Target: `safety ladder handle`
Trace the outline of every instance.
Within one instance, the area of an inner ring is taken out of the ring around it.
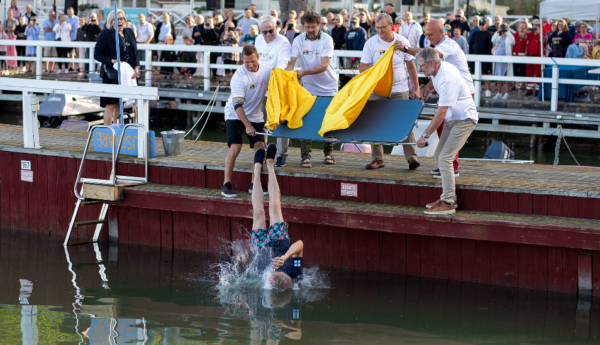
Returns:
[[[148,182],[148,159],[149,155],[148,148],[148,131],[146,127],[142,124],[128,124],[124,126],[122,135],[119,139],[117,150],[113,165],[118,161],[118,157],[121,149],[122,142],[125,136],[126,131],[128,127],[139,127],[143,129],[145,141],[146,145],[145,145],[147,152],[144,153],[145,159],[145,176],[144,174],[145,181],[143,182]],[[138,140],[142,140],[142,138],[138,138]],[[138,147],[140,146],[138,142]],[[114,151],[114,146],[113,149]]]
[[[116,135],[115,130],[111,126],[101,125],[96,125],[90,129],[90,133],[83,153],[82,160],[75,183],[74,188],[74,193],[76,197],[80,200],[85,200],[85,198],[79,194],[77,188],[80,181],[85,162],[85,160],[89,146],[90,141],[92,140],[95,129],[100,128],[108,128],[112,133],[112,170],[110,178],[114,186],[116,178],[116,160],[115,143]]]

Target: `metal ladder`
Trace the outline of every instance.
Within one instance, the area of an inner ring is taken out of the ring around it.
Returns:
[[[145,152],[145,172],[144,177],[139,177],[116,175],[116,168],[119,154],[122,146],[122,142],[128,127],[137,127],[143,131],[144,135],[139,137],[138,140],[144,139],[146,144],[142,146],[147,150],[148,145],[148,131],[143,124],[128,124],[123,127],[122,134],[116,146],[116,132],[112,126],[98,125],[92,127],[88,136],[81,163],[75,183],[74,188],[74,193],[78,200],[63,244],[63,246],[84,244],[97,242],[103,227],[111,201],[90,199],[86,199],[83,195],[84,185],[96,185],[113,187],[122,186],[128,186],[144,184],[148,182],[148,152]],[[108,180],[81,177],[84,168],[87,152],[95,130],[102,128],[108,128],[112,134],[112,170]],[[84,226],[96,224],[94,235],[91,240],[76,241],[69,243],[70,236],[74,227]],[[82,221],[77,222],[76,220],[80,207],[84,206],[100,204],[101,202],[102,206],[98,219]],[[82,183],[81,192],[78,192],[78,185]]]

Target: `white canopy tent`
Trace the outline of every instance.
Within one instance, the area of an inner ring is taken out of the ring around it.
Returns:
[[[540,3],[540,16],[552,19],[569,18],[573,21],[578,20],[596,21],[600,16],[600,0],[579,0],[575,1],[555,0],[546,0]]]

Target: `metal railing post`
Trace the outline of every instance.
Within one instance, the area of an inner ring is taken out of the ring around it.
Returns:
[[[145,128],[149,128],[149,104],[148,100],[137,99],[137,123],[142,124]],[[138,158],[146,158],[148,155],[148,137],[145,129],[138,127]],[[125,133],[122,134],[125,135]]]
[[[36,72],[35,70],[37,80],[42,80],[42,73],[43,69],[42,54],[43,49],[42,46],[36,46]]]
[[[559,66],[555,64],[552,67],[552,80],[551,101],[551,111],[555,112],[556,111],[557,111],[558,106],[559,82],[558,84],[559,76]]]
[[[203,63],[204,71],[204,91],[210,91],[210,79],[211,75],[210,64],[210,52],[208,51],[204,51],[204,55],[203,59],[204,59]]]
[[[480,61],[476,61],[475,64],[475,76],[474,74],[475,79],[474,88],[475,86],[474,100],[475,106],[478,107],[480,106],[481,98],[481,79],[482,75],[481,71],[482,67],[482,63]]]
[[[335,51],[334,50],[333,59],[333,66],[335,71],[339,71],[339,61],[340,57],[338,56],[337,55]],[[339,73],[335,73],[336,81],[339,81]]]
[[[95,71],[95,58],[94,60],[95,46],[93,45],[89,48],[89,73],[94,73]]]
[[[152,83],[152,52],[154,52],[150,49],[146,49],[145,52],[145,70],[146,68],[145,77],[145,86],[150,87]]]

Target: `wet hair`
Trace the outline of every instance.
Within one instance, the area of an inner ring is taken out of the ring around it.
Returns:
[[[313,23],[317,23],[315,24],[320,25],[321,20],[321,16],[317,13],[313,11],[306,11],[301,18],[301,22],[303,25]]]
[[[255,46],[253,45],[247,45],[243,48],[242,53],[245,57],[246,56],[256,55],[258,57],[259,55],[257,50]]]
[[[273,287],[284,290],[289,290],[293,289],[293,284],[292,280],[290,276],[282,272],[276,272],[271,275],[271,277],[273,281]]]
[[[440,64],[440,58],[438,53],[435,49],[430,47],[426,47],[417,53],[416,58],[419,59],[423,59],[424,64],[429,64],[433,60],[436,64]]]

